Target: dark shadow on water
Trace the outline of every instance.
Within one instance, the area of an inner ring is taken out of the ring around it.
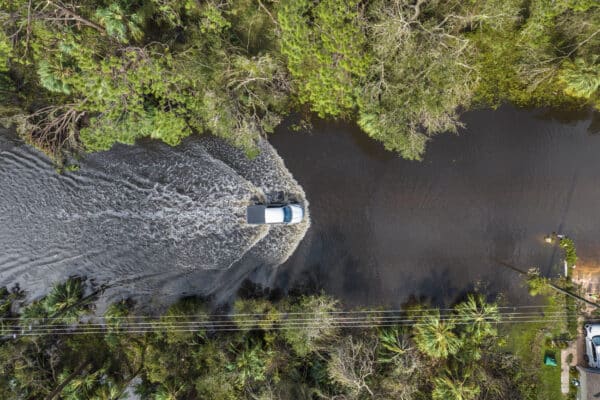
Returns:
[[[284,292],[278,288],[273,288],[266,286],[260,284],[252,281],[249,279],[245,279],[241,284],[237,292],[237,296],[242,299],[266,299],[275,302],[281,300],[284,296]]]
[[[545,121],[553,121],[562,124],[570,124],[587,123],[586,131],[590,134],[596,134],[600,133],[600,111],[591,107],[587,108],[577,108],[573,107],[572,109],[567,108],[563,109],[557,109],[547,108],[534,110],[536,118]]]
[[[325,292],[322,284],[326,278],[322,273],[321,265],[317,264],[314,264],[309,267],[307,271],[303,271],[300,276],[295,278],[293,285],[288,290],[289,295],[294,296],[299,296]]]
[[[552,110],[520,110],[505,105],[496,111],[484,110],[466,113],[463,120],[467,126],[457,135],[446,134],[433,138],[422,162],[409,162],[384,149],[355,126],[342,123],[317,122],[310,136],[279,130],[270,140],[304,189],[311,203],[312,227],[294,255],[277,270],[274,285],[287,290],[310,281],[312,290],[322,289],[349,304],[394,306],[403,304],[411,296],[428,298],[434,304],[452,305],[483,282],[490,299],[502,294],[505,304],[519,305],[538,301],[529,297],[520,275],[501,266],[496,260],[508,262],[524,270],[535,267],[552,276],[559,272],[556,266],[559,255],[551,246],[544,245],[542,236],[558,229],[575,240],[582,255],[600,258],[600,226],[593,222],[599,218],[600,190],[600,139],[587,133],[591,112],[557,113]]]
[[[600,134],[600,110],[593,110],[590,124],[587,129],[588,133],[595,135]]]

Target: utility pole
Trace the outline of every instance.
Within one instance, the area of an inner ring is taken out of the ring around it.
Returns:
[[[576,300],[596,308],[600,308],[600,304],[595,303],[580,296],[576,294],[559,287],[552,283],[548,283],[549,287]],[[500,260],[495,260],[500,264],[505,267],[510,269],[526,277],[528,274],[527,272],[520,269],[511,264]]]

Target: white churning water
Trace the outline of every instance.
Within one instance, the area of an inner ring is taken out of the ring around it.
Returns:
[[[253,226],[245,223],[246,207],[255,200],[263,200],[283,191],[307,207],[304,192],[286,168],[282,160],[268,142],[260,140],[260,156],[250,160],[240,151],[217,139],[209,137],[193,138],[174,148],[153,141],[136,146],[118,146],[107,152],[89,155],[83,160],[79,171],[57,174],[48,160],[33,149],[9,138],[5,130],[0,135],[0,286],[20,284],[33,299],[47,292],[51,284],[73,275],[87,276],[97,283],[111,285],[105,297],[107,302],[129,295],[143,301],[142,307],[164,306],[181,295],[217,293],[219,297],[227,296],[252,270],[282,264],[295,250],[310,225],[308,216],[301,224],[290,226]]]

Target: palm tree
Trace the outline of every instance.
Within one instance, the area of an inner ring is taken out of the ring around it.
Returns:
[[[79,303],[82,301],[84,293],[84,286],[82,278],[70,278],[63,283],[57,284],[43,301],[44,306],[50,315],[55,316],[59,315],[66,318],[74,318],[79,316],[85,307],[85,305]]]
[[[568,95],[581,98],[590,99],[600,87],[600,63],[598,63],[598,56],[595,56],[590,63],[580,57],[572,61],[566,61],[563,65],[560,75],[560,80],[565,86],[564,90]]]
[[[61,378],[63,381],[67,380],[68,384],[66,384],[63,390],[59,393],[61,397],[67,400],[77,400],[86,397],[90,397],[91,393],[93,393],[99,384],[100,376],[100,371],[97,371],[73,376],[65,372],[61,373]],[[69,379],[70,375],[72,379]]]
[[[184,384],[177,381],[168,381],[163,383],[155,394],[154,399],[157,400],[177,400],[181,394],[187,390],[187,386]]]
[[[451,321],[445,322],[441,321],[439,311],[435,311],[425,317],[415,325],[415,342],[420,351],[433,358],[444,359],[451,355],[456,354],[462,345],[461,341],[454,332],[455,324]]]
[[[434,379],[434,388],[432,395],[433,400],[473,400],[478,396],[480,391],[478,387],[466,383],[466,379],[462,380],[457,380],[447,375],[443,377],[438,377]]]
[[[115,383],[113,379],[109,378],[104,380],[96,390],[92,398],[95,400],[117,400],[122,395],[124,391]]]
[[[335,323],[334,312],[338,310],[338,301],[330,297],[323,295],[317,296],[307,296],[291,303],[285,303],[281,311],[292,313],[302,313],[306,319],[311,321],[310,326],[300,327],[293,329],[285,329],[281,332],[284,338],[297,354],[304,356],[311,352],[319,349],[327,340],[335,337],[339,331]]]
[[[467,336],[477,342],[486,337],[496,336],[497,332],[495,325],[500,319],[497,305],[488,303],[485,300],[482,295],[469,295],[466,301],[459,304],[455,307],[456,319],[462,325]]]
[[[379,352],[378,361],[385,363],[393,362],[396,359],[405,355],[411,348],[406,333],[400,331],[399,327],[393,327],[391,328],[383,329],[378,333],[379,343]]]
[[[76,399],[78,395],[87,389],[93,387],[98,377],[95,373],[87,373],[82,377],[81,375],[91,363],[87,360],[84,360],[73,370],[66,369],[60,373],[58,381],[60,382],[45,398],[45,400],[53,400],[59,395],[65,399]]]

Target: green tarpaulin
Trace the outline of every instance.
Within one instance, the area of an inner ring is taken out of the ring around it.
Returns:
[[[544,361],[545,365],[550,366],[557,366],[557,364],[556,360],[553,356],[549,355],[546,355],[544,359]]]

